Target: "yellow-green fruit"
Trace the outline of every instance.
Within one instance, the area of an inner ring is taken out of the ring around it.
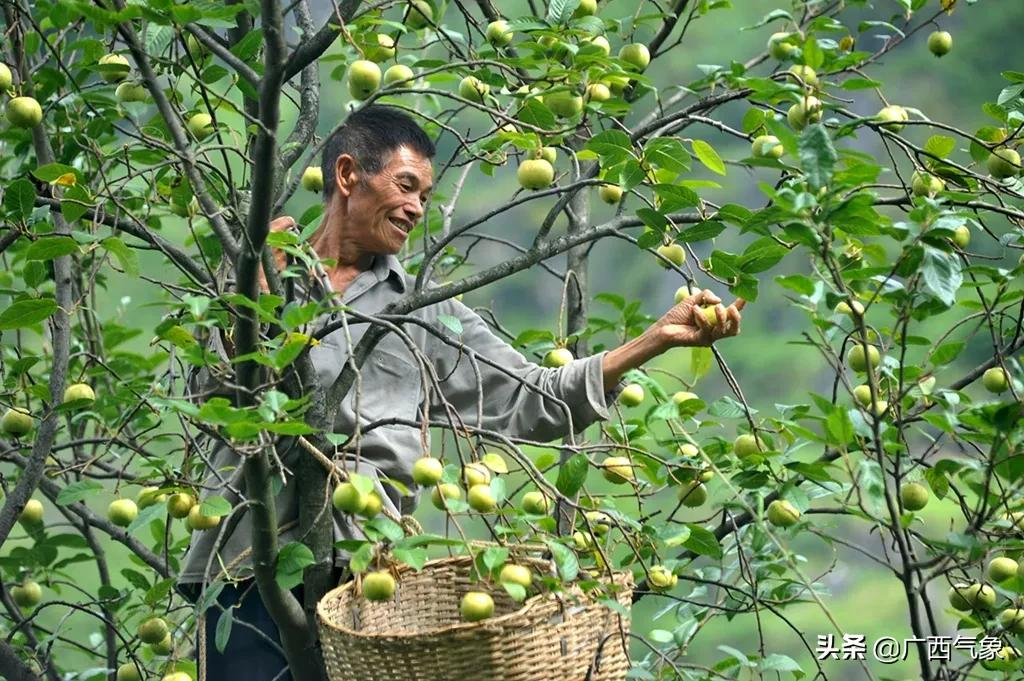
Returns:
[[[707,306],[703,306],[699,308],[702,316],[709,325],[715,325],[719,323],[719,320],[716,306],[709,305]]]
[[[385,87],[390,87],[391,85],[400,83],[402,87],[409,87],[411,80],[415,78],[415,74],[410,67],[403,64],[396,64],[387,69],[383,75],[383,83]]]
[[[626,386],[620,394],[618,400],[623,406],[630,407],[635,407],[642,403],[644,396],[644,391],[641,385],[633,383]]]
[[[680,303],[684,300],[700,292],[700,288],[694,285],[688,285],[686,286],[682,286],[677,289],[674,295],[674,303],[678,305]]]
[[[396,582],[393,576],[389,572],[381,571],[367,573],[363,578],[362,583],[363,595],[367,600],[374,601],[383,601],[391,599],[394,595],[396,588]]]
[[[686,252],[682,245],[675,242],[668,244],[663,244],[657,248],[657,253],[677,267],[682,265],[685,261],[686,257]],[[667,268],[669,265],[665,263],[665,260],[659,259],[658,263]]]
[[[999,615],[998,619],[1000,624],[1004,629],[1017,633],[1024,633],[1024,609],[1014,608],[1010,608],[1002,611]]]
[[[593,46],[599,49],[603,56],[609,56],[611,49],[609,41],[603,36],[599,35],[591,38],[585,39],[582,44]]]
[[[823,116],[823,106],[821,101],[817,98],[809,95],[790,107],[787,112],[787,119],[790,125],[796,130],[801,130],[811,123],[819,122]]]
[[[161,617],[152,617],[142,622],[137,629],[137,636],[143,643],[152,644],[156,644],[161,642],[169,635],[169,629],[167,623]]]
[[[369,502],[369,497],[358,489],[350,482],[343,482],[336,487],[332,496],[332,501],[335,508],[344,513],[354,514],[363,511]]]
[[[858,301],[854,300],[849,303],[845,301],[841,301],[837,303],[833,311],[838,314],[842,314],[853,317],[855,312],[859,315],[863,316],[865,309],[863,305]]]
[[[586,87],[586,98],[588,101],[601,102],[607,101],[613,97],[609,87],[602,83],[592,83]]]
[[[366,494],[367,502],[363,509],[357,513],[364,518],[371,519],[380,514],[383,509],[383,500],[379,493],[375,491],[371,491],[367,496]]]
[[[621,73],[612,73],[602,77],[601,81],[608,86],[612,93],[616,95],[622,95],[626,88],[630,85],[631,79],[628,75]]]
[[[32,417],[28,411],[18,408],[10,408],[4,414],[0,422],[0,429],[4,433],[15,437],[19,437],[28,433],[32,430],[34,423]]]
[[[865,384],[854,387],[853,394],[857,402],[863,406],[868,406],[872,402],[870,385]]]
[[[1021,172],[1021,157],[1017,151],[1009,148],[1000,148],[991,153],[986,162],[987,169],[992,176],[998,179],[1004,179],[1016,176]]]
[[[918,196],[932,196],[938,193],[945,190],[945,184],[943,180],[929,173],[921,171],[913,173],[911,186],[913,195]]]
[[[594,539],[592,535],[588,533],[580,531],[573,532],[573,536],[574,545],[580,550],[585,550],[594,546]]]
[[[30,608],[39,604],[42,599],[42,588],[38,583],[32,580],[26,580],[20,585],[14,586],[11,590],[11,595],[16,605],[22,608]]]
[[[136,502],[139,509],[144,509],[159,503],[165,503],[168,495],[159,493],[159,488],[154,486],[148,486],[143,488],[136,494]]]
[[[202,141],[215,132],[211,115],[204,113],[197,113],[190,117],[186,124],[187,129],[198,141]]]
[[[930,495],[928,488],[923,484],[916,482],[909,482],[902,485],[900,491],[900,497],[904,509],[914,512],[921,510],[927,505]]]
[[[805,65],[793,65],[788,70],[788,72],[800,80],[807,86],[814,87],[818,85],[819,81],[816,72],[812,67]]]
[[[566,348],[556,348],[546,353],[543,362],[544,367],[556,368],[565,366],[574,360],[572,353]]]
[[[468,592],[463,597],[460,604],[460,612],[463,619],[470,622],[474,622],[489,618],[494,614],[494,603],[492,599],[488,594],[481,592]]]
[[[488,42],[497,47],[505,46],[511,43],[513,36],[513,32],[511,31],[507,22],[503,20],[497,20],[488,24],[486,31],[486,38]]]
[[[429,457],[424,457],[417,460],[413,467],[412,473],[412,477],[415,483],[422,486],[429,486],[434,485],[441,480],[443,473],[443,465],[441,461],[435,458]]]
[[[679,391],[674,393],[672,399],[675,404],[680,405],[685,402],[691,400],[700,399],[695,393],[687,391]]]
[[[173,640],[169,632],[161,641],[150,644],[150,649],[155,655],[164,656],[170,655],[173,651]]]
[[[123,103],[134,102],[144,102],[148,100],[149,96],[148,90],[141,84],[126,81],[119,84],[115,91],[115,96],[117,100]]]
[[[951,34],[945,31],[934,31],[928,36],[927,45],[930,52],[937,57],[941,57],[951,52],[953,41]]]
[[[999,583],[1010,579],[1016,576],[1018,571],[1019,566],[1016,560],[1003,556],[994,558],[989,564],[987,570],[987,574],[992,581]]]
[[[661,591],[666,591],[675,587],[678,582],[678,576],[666,567],[662,565],[653,565],[648,572],[648,583],[654,590]]]
[[[24,526],[35,526],[42,522],[44,514],[44,507],[42,503],[35,499],[29,499],[19,515],[18,522]]]
[[[195,505],[196,501],[192,494],[179,492],[170,496],[167,501],[167,505],[168,513],[171,517],[180,519],[187,517],[191,509]]]
[[[867,354],[865,354],[864,345],[858,344],[851,347],[847,355],[847,362],[849,367],[856,372],[866,372],[869,361],[872,368],[878,367],[881,358],[878,349],[873,346],[867,346]]]
[[[107,511],[107,517],[110,522],[120,527],[126,527],[132,523],[138,515],[139,510],[135,502],[129,499],[117,499],[109,504]]]
[[[544,105],[549,109],[557,116],[565,118],[571,118],[579,114],[583,109],[584,102],[583,97],[570,91],[563,90],[554,92],[544,95],[543,100]]]
[[[764,158],[779,159],[784,153],[784,148],[780,141],[777,137],[770,135],[760,135],[753,140],[751,147],[751,153],[754,158]]]
[[[982,377],[982,384],[987,391],[998,394],[1007,390],[1009,386],[1008,378],[1004,370],[1000,367],[994,367],[985,371]]]
[[[97,61],[101,65],[110,67],[101,71],[101,77],[108,83],[120,82],[126,78],[130,72],[130,64],[127,58],[118,54],[106,54]]]
[[[185,672],[172,672],[162,677],[161,681],[193,681],[191,676]]]
[[[484,98],[490,91],[490,86],[474,76],[467,76],[461,80],[458,90],[459,95],[465,99],[479,103],[483,102]]]
[[[602,201],[610,205],[616,204],[620,202],[623,194],[623,190],[621,186],[614,184],[602,184],[599,189],[599,196]]]
[[[526,566],[511,564],[506,564],[499,573],[499,582],[506,583],[517,584],[521,586],[525,589],[530,587],[532,583],[532,571]]]
[[[201,506],[196,503],[190,510],[186,520],[186,525],[189,530],[196,531],[200,531],[212,529],[218,526],[221,521],[221,516],[215,515],[205,515],[201,513]]]
[[[433,22],[433,9],[429,2],[425,0],[412,0],[407,4],[409,5],[405,20],[406,26],[414,30],[419,30],[425,28]]]
[[[13,75],[9,68],[6,64],[0,63],[0,93],[5,92],[13,85]]]
[[[893,132],[898,132],[905,127],[902,123],[910,119],[907,112],[903,107],[896,105],[889,105],[882,108],[876,116],[885,128]]]
[[[482,463],[470,463],[463,467],[462,474],[462,479],[467,489],[476,485],[488,485],[491,479],[491,470]]]
[[[137,666],[132,662],[128,662],[119,666],[116,673],[116,681],[142,681],[142,677],[141,672]]]
[[[996,603],[996,592],[989,586],[975,583],[970,585],[960,584],[951,587],[948,593],[949,603],[955,610],[966,611],[974,609],[991,609]]]
[[[524,189],[537,190],[545,188],[551,185],[555,175],[553,166],[547,161],[542,158],[538,159],[529,159],[522,162],[517,171],[517,178],[519,183]]]
[[[640,43],[632,43],[622,47],[619,53],[618,57],[636,70],[642,71],[649,65],[651,57],[647,46]]]
[[[363,100],[369,97],[381,85],[382,75],[380,67],[374,62],[367,60],[357,60],[350,65],[348,73],[348,88],[351,96],[358,100]]]
[[[789,58],[796,49],[795,45],[785,41],[792,34],[785,32],[776,32],[770,36],[767,45],[768,52],[774,59],[782,61]]]
[[[739,458],[745,458],[760,453],[759,440],[753,434],[745,433],[740,435],[734,440],[733,447],[733,451]]]
[[[69,386],[65,389],[63,399],[64,403],[83,401],[91,402],[95,400],[95,394],[93,390],[89,385],[82,383],[76,383]]]
[[[472,509],[482,513],[489,513],[495,511],[497,507],[497,502],[493,494],[489,485],[483,484],[477,484],[469,488],[467,495],[467,502]]]
[[[572,16],[577,17],[591,16],[597,13],[597,0],[581,0],[577,8]]]
[[[884,400],[879,400],[872,405],[869,410],[874,416],[878,417],[882,417],[888,410],[889,406],[888,401]]]
[[[322,191],[324,184],[323,173],[321,167],[307,167],[304,171],[301,177],[301,186],[308,191],[314,192],[318,192]]]
[[[693,508],[701,506],[707,501],[708,493],[706,487],[699,482],[693,482],[680,488],[678,495],[679,499],[684,506]]]
[[[522,507],[525,512],[536,515],[545,515],[550,512],[551,504],[550,500],[544,493],[537,491],[532,491],[525,494],[522,499]]]
[[[613,456],[607,458],[600,464],[602,469],[602,474],[607,481],[617,484],[623,484],[628,483],[634,479],[634,475],[630,459],[626,457]]]
[[[462,495],[461,489],[457,485],[450,483],[441,483],[435,487],[431,494],[431,500],[433,505],[439,510],[446,510],[448,500],[460,500]]]
[[[196,214],[199,210],[199,204],[197,199],[193,196],[187,204],[183,204],[177,201],[172,197],[169,207],[172,213],[181,217],[187,218]]]
[[[799,510],[788,501],[783,499],[776,499],[769,504],[766,515],[769,522],[774,526],[786,528],[793,526],[799,521],[801,515]]]
[[[969,228],[963,224],[954,229],[954,233],[952,239],[953,243],[959,248],[964,249],[969,245],[971,238],[971,234]]]
[[[557,148],[548,146],[543,146],[540,151],[540,158],[547,161],[548,163],[553,164],[557,161]]]
[[[14,126],[24,128],[31,128],[37,125],[42,121],[43,113],[40,105],[34,98],[22,96],[11,98],[6,105],[5,110],[8,121]]]
[[[612,522],[611,518],[606,513],[599,511],[589,511],[584,514],[594,535],[599,536],[605,536],[610,529]]]
[[[371,61],[378,62],[388,61],[394,57],[396,53],[395,46],[395,40],[390,36],[386,34],[377,34],[374,39],[375,45],[371,44],[364,49],[364,56]]]

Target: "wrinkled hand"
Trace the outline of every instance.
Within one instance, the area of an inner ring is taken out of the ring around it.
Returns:
[[[719,339],[736,335],[740,333],[741,313],[746,301],[740,298],[726,308],[721,303],[721,299],[709,290],[705,289],[685,298],[662,316],[652,328],[658,331],[666,344],[673,347],[684,346],[709,346]],[[706,318],[704,312],[705,306],[714,311],[715,324]]]
[[[270,226],[270,232],[280,232],[287,231],[293,228],[296,224],[295,220],[288,216],[282,216],[271,221]],[[286,262],[286,253],[278,249],[272,249],[274,259],[279,271],[285,268]],[[269,287],[267,283],[262,264],[259,270],[259,281],[262,292],[269,292]]]

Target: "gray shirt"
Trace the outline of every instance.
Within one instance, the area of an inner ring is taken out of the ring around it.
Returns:
[[[494,334],[477,314],[457,300],[449,299],[410,314],[455,342],[449,345],[418,324],[406,324],[401,328],[434,369],[447,405],[443,405],[424,384],[420,361],[398,334],[390,333],[380,340],[359,372],[358,419],[361,429],[374,422],[395,417],[412,421],[420,420],[423,407],[431,419],[448,420],[452,409],[466,425],[542,442],[568,434],[570,427],[576,431],[607,417],[611,394],[604,393],[601,354],[577,360],[561,368],[545,368],[533,363]],[[386,425],[361,434],[357,466],[354,453],[348,453],[347,469],[373,478],[386,508],[399,515],[413,512],[420,492],[410,477],[413,465],[429,446],[429,431],[408,425]],[[216,578],[223,569],[232,579],[251,575],[251,524],[247,513],[217,544],[222,527],[194,532],[179,578],[184,583]],[[359,312],[373,315],[404,295],[413,282],[395,256],[377,256],[371,269],[361,272],[345,290],[342,303]],[[235,505],[242,501],[244,485],[240,457],[223,444],[210,442],[205,495],[219,494]],[[329,389],[341,372],[350,352],[344,328],[338,328],[309,350],[320,384]],[[310,455],[293,446],[284,458],[285,483],[275,499],[281,544],[298,540],[297,490],[288,468],[297,456]],[[355,386],[337,409],[334,432],[351,435],[357,423]],[[350,517],[334,512],[334,540],[362,538]],[[348,334],[354,347],[368,326],[349,318]],[[379,478],[391,478],[405,484],[413,494],[405,496],[389,485],[381,485]],[[208,372],[204,368],[192,383],[199,390],[212,388]],[[495,363],[471,362],[465,348]],[[343,563],[347,554],[335,548],[336,563]],[[338,318],[337,312],[318,321],[322,326]],[[461,325],[461,335],[451,331]]]

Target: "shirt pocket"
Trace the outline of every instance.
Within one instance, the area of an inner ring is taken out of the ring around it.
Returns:
[[[410,421],[417,421],[417,408],[420,404],[421,382],[420,368],[411,352],[400,339],[389,335],[378,343],[360,369],[360,381],[353,386],[345,400],[341,411],[347,423],[337,425],[349,425],[355,422],[357,386],[359,398],[358,402],[359,422],[364,426],[370,423],[391,418],[399,418]],[[399,423],[381,427],[406,427]]]

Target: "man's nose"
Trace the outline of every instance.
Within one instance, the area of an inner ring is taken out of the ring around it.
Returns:
[[[417,224],[423,217],[424,213],[424,207],[422,201],[417,197],[406,203],[405,209],[408,219]]]

